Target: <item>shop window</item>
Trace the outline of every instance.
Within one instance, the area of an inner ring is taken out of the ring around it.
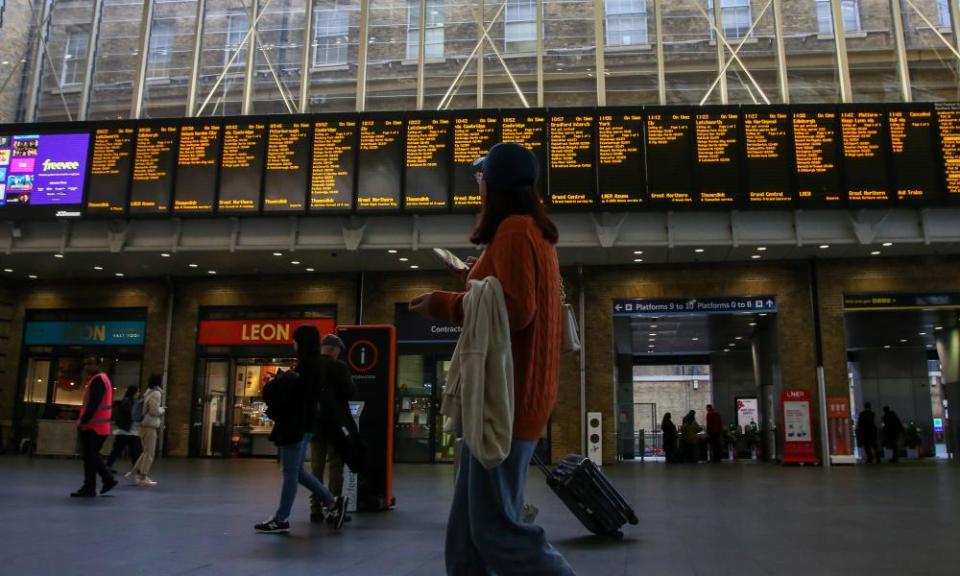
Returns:
[[[346,65],[348,57],[349,33],[349,12],[335,8],[331,10],[322,10],[317,12],[315,19],[313,66],[318,67],[323,66]]]
[[[176,27],[174,22],[166,21],[155,21],[151,30],[148,59],[148,79],[166,79],[170,77],[170,72]]]
[[[227,14],[227,27],[225,43],[223,64],[225,68],[235,52],[244,44],[244,53],[247,45],[244,43],[249,27],[248,14],[241,11],[235,11]],[[238,67],[246,65],[242,62],[244,54],[240,54],[234,62],[233,67]]]
[[[842,0],[841,7],[844,29],[845,33],[857,33],[861,32],[861,25],[859,0]],[[817,0],[816,5],[817,9],[818,31],[820,35],[833,35],[833,28],[832,9],[831,0]]]
[[[605,14],[606,46],[622,46],[643,45],[648,43],[647,0],[607,0]]]
[[[64,357],[59,359],[57,366],[53,403],[58,405],[75,406],[82,406],[82,401],[84,382],[82,382],[82,357]]]
[[[940,27],[949,28],[952,24],[949,6],[949,0],[938,0],[938,12]]]
[[[445,17],[443,3],[438,0],[426,0],[425,50],[425,60],[442,59],[444,55],[444,25]],[[418,59],[419,43],[419,30],[420,4],[419,0],[408,0],[408,16],[406,58],[410,60]]]
[[[536,50],[536,0],[507,0],[504,23],[504,32],[505,50],[510,53],[531,52]]]
[[[742,38],[747,34],[752,24],[752,17],[750,0],[721,0],[721,17],[723,28],[723,33],[726,38]],[[708,14],[712,24],[714,20],[714,7],[713,0],[708,0]],[[714,37],[712,26],[711,28],[711,38]]]
[[[24,402],[44,404],[47,400],[51,362],[47,360],[30,359],[27,371],[26,378],[24,396]]]
[[[64,50],[64,54],[61,72],[61,86],[74,86],[82,83],[85,73],[89,36],[86,31],[76,30],[68,32]]]

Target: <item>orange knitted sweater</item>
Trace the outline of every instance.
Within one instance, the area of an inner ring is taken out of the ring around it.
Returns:
[[[538,440],[542,435],[557,398],[561,339],[561,292],[559,267],[556,248],[544,238],[542,232],[530,216],[511,216],[502,222],[493,238],[469,273],[468,280],[495,276],[502,285],[510,324],[514,367],[515,407],[513,438],[521,440]],[[429,311],[432,316],[460,324],[463,320],[463,292],[436,291],[432,294]]]

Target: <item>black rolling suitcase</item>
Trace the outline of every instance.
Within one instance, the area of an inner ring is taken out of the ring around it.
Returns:
[[[630,506],[604,475],[594,462],[581,455],[571,454],[563,459],[555,469],[551,472],[538,457],[534,456],[533,461],[545,475],[548,485],[588,530],[595,534],[619,539],[623,537],[621,527],[627,523],[634,525],[638,524],[638,518]]]

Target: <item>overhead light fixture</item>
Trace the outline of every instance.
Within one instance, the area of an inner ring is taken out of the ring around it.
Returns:
[[[102,271],[104,267],[97,265],[92,268],[96,271]]]
[[[632,261],[635,263],[642,263],[644,260],[641,258],[636,258]]]
[[[388,252],[390,254],[396,254],[399,252],[395,249],[389,249]]]
[[[170,253],[164,252],[159,255],[164,258],[168,258],[172,255]]]
[[[743,338],[742,336],[739,336],[735,337],[735,340],[742,340]]]
[[[883,349],[890,349],[891,347],[891,345],[887,344],[889,345],[884,345]]]
[[[873,251],[871,253],[872,256],[877,256],[881,255],[881,251],[877,250]]]
[[[944,330],[943,329],[943,327],[941,326],[937,326],[933,329],[936,331]]]
[[[760,313],[759,316],[761,317],[765,317],[769,315],[766,313]]]
[[[932,348],[935,346],[931,344],[927,344],[926,347],[927,348]]]
[[[308,272],[315,272],[315,269],[313,268],[306,268],[305,271]]]
[[[699,341],[699,338],[698,337],[694,337],[690,339],[693,341]]]
[[[730,350],[728,349],[723,349],[724,354],[725,353],[729,353]]]
[[[419,266],[417,265],[410,265],[410,268],[413,269],[419,269]]]
[[[191,263],[187,265],[191,268],[198,268],[198,264],[192,263]]]
[[[655,345],[654,344],[650,344],[649,346],[648,344],[648,348],[655,348]]]
[[[891,242],[885,242],[881,244],[883,245],[881,246],[885,247],[889,247],[893,246],[893,243]]]
[[[116,275],[114,276],[119,277],[124,277],[124,273],[120,272],[118,272],[114,274]]]
[[[301,262],[296,260],[290,262],[291,265],[300,265]]]
[[[819,247],[819,249],[829,249],[830,247],[830,245],[828,244],[821,244]]]
[[[702,248],[696,248],[695,251],[695,253],[703,253],[706,251]]]
[[[756,248],[757,251],[762,252],[766,251],[767,249],[768,248],[764,246],[760,246]]]
[[[402,257],[398,259],[400,260],[398,261],[403,262],[408,262],[409,259],[405,257]]]
[[[60,259],[64,258],[64,255],[61,253],[56,253],[55,252],[54,257]]]
[[[753,327],[757,326],[757,323],[755,322],[751,322],[750,321],[749,326]]]
[[[38,277],[37,275],[31,274],[27,276],[29,277],[27,278],[32,279],[37,279]]]
[[[635,255],[643,255],[643,250],[637,250],[632,253]]]
[[[13,269],[9,268],[5,268],[4,271],[6,273],[13,273],[14,271]]]
[[[755,260],[761,258],[761,255],[757,254],[755,254],[750,257]]]
[[[218,273],[214,270],[208,270],[208,274],[212,275],[216,275]]]
[[[657,327],[657,325],[655,324],[653,324],[649,327],[652,329],[656,329]]]
[[[284,254],[281,252],[273,252],[273,256],[278,257],[280,257]]]
[[[908,340],[906,339],[900,339],[900,343],[907,343]]]
[[[918,335],[921,336],[925,336],[928,334],[925,332],[919,332]]]

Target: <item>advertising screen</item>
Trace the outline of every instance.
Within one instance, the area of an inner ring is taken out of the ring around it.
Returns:
[[[350,211],[353,207],[354,181],[354,167],[356,156],[357,121],[353,119],[343,120],[315,121],[314,126],[313,157],[311,175],[310,209],[318,211]]]
[[[692,113],[688,110],[664,110],[646,114],[647,181],[650,200],[658,206],[689,206],[693,204],[693,167],[695,147],[693,130]]]
[[[454,120],[453,135],[453,179],[452,204],[454,209],[478,209],[482,203],[473,165],[474,161],[488,153],[490,148],[499,142],[499,117],[489,114],[457,115]]]
[[[598,154],[598,194],[600,202],[603,206],[618,207],[627,207],[640,205],[646,201],[645,184],[646,180],[643,141],[643,121],[642,114],[636,113],[599,114],[597,126]]]
[[[361,121],[359,143],[357,191],[357,211],[394,211],[400,208],[403,179],[403,120],[388,118],[370,118]]]
[[[218,204],[218,211],[224,213],[254,213],[259,211],[266,141],[266,125],[261,122],[237,122],[224,125]]]
[[[86,133],[64,134],[0,134],[0,197],[7,210],[28,214],[32,212],[67,217],[79,217],[81,212],[87,168],[90,135]]]
[[[175,125],[143,125],[138,128],[134,168],[129,205],[129,213],[136,215],[165,215],[170,209],[173,181],[177,158],[176,154],[178,129]]]
[[[697,202],[704,208],[717,205],[731,207],[740,200],[740,148],[739,125],[740,114],[737,108],[715,108],[708,111],[701,111],[695,115]]]
[[[309,164],[311,155],[310,122],[305,120],[300,122],[280,123],[269,123],[268,130],[266,169],[264,180],[264,191],[263,212],[300,213],[305,212],[307,199],[307,184],[309,176]]]
[[[448,117],[408,118],[406,126],[406,141],[404,206],[412,210],[426,211],[445,210],[449,205],[450,167],[450,144],[451,122]]]
[[[883,108],[859,106],[855,109],[845,107],[840,110],[840,119],[843,150],[844,174],[848,202],[852,205],[885,204],[891,199],[889,187],[888,135],[886,129],[886,115]]]
[[[840,179],[841,173],[840,168],[839,131],[837,121],[837,114],[833,109],[815,108],[806,108],[792,111],[792,118],[795,170],[797,189],[797,203],[803,207],[823,207],[840,204],[844,197]]]
[[[764,107],[743,110],[743,150],[745,166],[746,189],[745,198],[749,206],[788,206],[794,199],[792,174],[793,170],[793,152],[790,116],[787,109],[771,109]]]
[[[93,137],[93,151],[90,169],[90,179],[85,210],[88,215],[119,215],[126,211],[128,193],[132,171],[136,131],[133,125],[125,126],[97,128]]]
[[[577,113],[562,115],[551,115],[550,123],[549,167],[550,171],[548,200],[551,205],[557,207],[591,207],[594,203],[596,191],[595,115],[591,113]]]
[[[174,212],[180,214],[212,214],[215,206],[217,187],[218,163],[220,157],[221,127],[218,123],[184,124],[180,130],[177,167],[174,190]]]
[[[906,205],[938,203],[942,198],[939,174],[938,155],[936,147],[936,130],[933,109],[927,105],[920,107],[898,107],[887,112],[890,141],[890,155],[892,171],[892,192],[897,203]]]

